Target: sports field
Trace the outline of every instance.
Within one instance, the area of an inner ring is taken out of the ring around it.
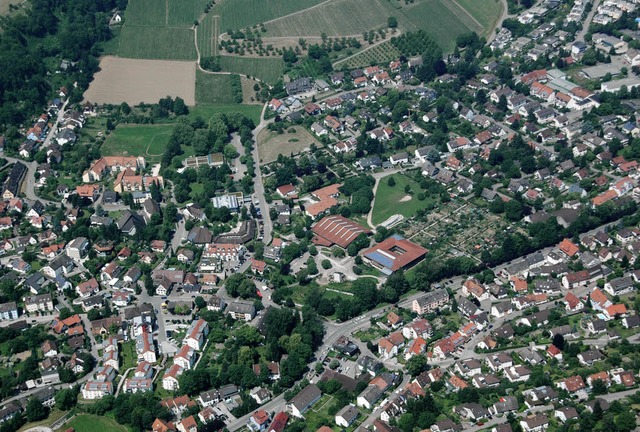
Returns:
[[[156,163],[160,161],[165,150],[174,127],[171,123],[163,125],[119,125],[108,137],[100,149],[101,155],[106,156],[144,156],[148,163]]]
[[[419,209],[425,208],[432,200],[428,198],[422,201],[418,200],[417,195],[422,190],[418,183],[408,177],[401,174],[396,174],[384,177],[380,181],[375,196],[372,217],[372,223],[376,225],[380,224],[390,217],[396,214],[400,214],[408,218],[413,217]],[[388,184],[389,177],[393,177],[395,181],[395,186],[391,187]],[[414,195],[410,195],[405,192],[406,185],[409,185]]]
[[[127,432],[127,428],[119,424],[113,419],[109,417],[85,414],[80,414],[73,418],[70,422],[65,425],[65,427],[73,428],[77,432],[94,432],[98,431],[103,432]]]
[[[238,73],[257,78],[268,83],[273,84],[281,77],[284,70],[284,62],[281,57],[273,58],[252,58],[233,56],[220,56],[220,64],[223,71]]]
[[[107,56],[101,59],[100,66],[100,71],[96,73],[93,80],[84,95],[85,100],[95,103],[107,103],[118,104],[124,102],[135,105],[141,102],[150,103],[156,103],[162,98],[168,96],[184,98],[186,105],[195,105],[195,62],[129,59]]]

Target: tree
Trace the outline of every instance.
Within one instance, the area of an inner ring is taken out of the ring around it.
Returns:
[[[397,28],[398,24],[397,18],[392,16],[390,17],[388,17],[388,27],[391,28]]]
[[[518,200],[512,199],[504,205],[505,214],[508,220],[513,221],[518,221],[522,218],[524,209],[522,205]]]
[[[421,373],[428,369],[428,363],[426,357],[423,355],[415,355],[408,360],[406,364],[406,369],[409,374],[413,377],[417,376]]]
[[[607,387],[604,381],[599,379],[592,381],[592,391],[594,395],[602,395],[607,393]]]
[[[201,296],[197,296],[194,301],[195,304],[197,308],[201,310],[206,308],[206,301]]]
[[[63,411],[68,410],[75,406],[77,402],[78,391],[74,388],[69,388],[58,391],[55,396],[55,400],[56,408]]]
[[[553,338],[553,345],[557,347],[560,351],[563,351],[564,350],[565,342],[563,335],[558,333],[559,334],[555,334]]]
[[[49,413],[49,409],[43,405],[39,399],[33,397],[27,402],[26,411],[26,417],[29,422],[33,422],[45,419]]]
[[[393,176],[391,176],[388,178],[387,185],[390,187],[394,187],[396,184],[395,180]]]
[[[635,412],[629,409],[627,409],[618,415],[615,421],[615,425],[616,425],[619,431],[624,432],[633,430],[636,426],[636,421]]]

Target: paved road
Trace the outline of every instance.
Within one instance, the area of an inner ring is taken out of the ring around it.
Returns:
[[[91,325],[89,320],[87,314],[80,314],[80,318],[82,319],[83,325],[85,328],[85,334],[89,337],[91,345],[91,353],[96,360],[96,362],[99,362],[100,358],[97,347],[97,343],[93,334],[91,330]]]
[[[183,240],[187,238],[186,226],[184,217],[181,217],[179,221],[176,224],[176,229],[173,237],[171,243],[171,248],[173,251],[175,253],[182,243]]]
[[[260,164],[260,160],[258,148],[258,134],[274,120],[265,120],[264,115],[267,108],[267,104],[265,104],[262,111],[260,124],[253,130],[254,147],[252,154],[254,161],[256,175],[254,181],[254,195],[258,198],[260,210],[263,218],[262,221],[264,233],[263,234],[263,242],[267,245],[271,243],[273,224],[269,212],[269,207],[265,198],[265,193]]]
[[[121,379],[119,383],[116,391],[115,394],[116,398],[118,396],[122,388],[123,387],[127,377],[130,372],[130,371],[135,369],[135,367],[130,367],[132,368],[129,368],[121,374]]]
[[[20,162],[26,166],[28,170],[25,176],[22,189],[27,199],[34,201],[39,200],[45,205],[53,205],[58,206],[62,203],[46,200],[39,197],[35,194],[35,175],[38,164],[34,161],[30,162],[27,162],[21,159],[5,156],[4,157],[6,160],[12,163]],[[66,206],[68,207],[71,205],[67,204]]]
[[[586,18],[583,22],[583,26],[581,30],[577,34],[575,40],[584,42],[584,38],[588,30],[593,18],[596,13],[601,0],[594,0],[591,11],[588,14]]]

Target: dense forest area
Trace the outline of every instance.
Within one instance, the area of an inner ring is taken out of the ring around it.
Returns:
[[[10,129],[15,133],[20,124],[42,111],[47,100],[58,86],[66,86],[71,92],[72,100],[79,101],[98,67],[99,42],[107,40],[112,36],[108,24],[112,9],[126,7],[126,0],[32,0],[30,8],[25,13],[3,18],[0,22],[3,31],[0,37],[0,111],[0,130]],[[64,73],[56,74],[63,59],[71,65]]]

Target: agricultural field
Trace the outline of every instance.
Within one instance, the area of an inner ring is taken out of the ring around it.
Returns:
[[[257,78],[270,84],[274,84],[281,77],[284,70],[284,62],[281,57],[273,58],[252,58],[233,56],[220,56],[220,64],[223,71],[238,73]]]
[[[409,31],[414,31],[422,29],[426,30],[434,39],[444,51],[449,51],[453,49],[455,41],[458,36],[471,30],[478,32],[482,34],[484,30],[467,12],[456,4],[445,0],[422,0],[403,9],[397,16],[399,24],[401,27]]]
[[[217,39],[220,33],[219,22],[219,17],[210,12],[200,23],[197,29],[197,42],[201,58],[209,57],[218,55],[218,44]]]
[[[104,143],[101,147],[100,151],[103,156],[144,156],[148,163],[156,163],[160,161],[168,143],[174,126],[170,124],[163,125],[120,125],[109,135]]]
[[[166,0],[168,4],[167,15],[168,15],[167,24],[170,27],[192,27],[195,20],[198,20],[204,13],[205,6],[210,0],[191,0],[187,1],[181,0]]]
[[[407,218],[413,217],[419,209],[427,207],[432,200],[428,197],[422,201],[417,198],[417,194],[421,191],[419,184],[405,175],[399,174],[383,177],[380,181],[375,196],[372,214],[372,221],[373,225],[377,225],[383,222],[395,214],[400,214]],[[395,186],[388,186],[388,180],[391,176],[395,181]],[[408,185],[414,194],[407,194],[404,189]]]
[[[77,432],[93,432],[97,431],[104,432],[127,432],[127,428],[119,424],[113,419],[109,417],[86,414],[80,414],[75,417],[68,423],[65,426],[72,428]]]
[[[231,75],[221,75],[207,74],[201,71],[197,71],[196,76],[196,100],[198,103],[209,104],[232,104],[235,102],[233,93],[231,87]]]
[[[485,35],[494,26],[503,11],[503,6],[500,0],[456,0],[456,3],[463,7],[467,12],[480,22],[485,30]]]
[[[275,161],[279,154],[285,155],[296,154],[301,152],[309,148],[312,143],[319,145],[319,142],[308,132],[301,127],[293,127],[294,132],[290,133],[286,131],[285,133],[281,134],[265,129],[261,131],[257,138],[259,155],[261,164],[267,164]]]
[[[167,25],[168,19],[168,7],[166,0],[162,2],[155,0],[131,0],[127,5],[124,18],[125,26],[163,26]]]
[[[334,64],[334,67],[345,66],[350,69],[365,67],[375,64],[384,64],[397,59],[400,55],[400,53],[388,40],[379,44],[355,54],[352,56],[339,61]]]
[[[168,96],[183,98],[187,105],[194,105],[196,101],[195,96],[195,63],[191,62],[152,60],[128,59],[116,57],[106,56],[101,59],[99,72],[95,74],[94,78],[84,95],[85,100],[95,103],[110,103],[117,104],[124,102],[135,105],[141,102],[152,103],[157,103],[159,99]]]
[[[194,40],[194,33],[192,29],[186,28],[175,28],[148,26],[132,26],[125,23],[120,32],[118,52],[119,57],[149,59],[172,60],[196,60],[197,56]]]
[[[295,36],[317,36],[323,33],[330,37],[343,36],[357,36],[368,30],[386,27],[388,17],[396,13],[389,3],[383,0],[331,0],[307,11],[273,20],[265,25],[267,30],[266,36],[276,37]]]
[[[293,1],[273,0],[232,0],[220,2],[212,9],[213,14],[221,16],[221,33],[230,30],[237,30],[249,27],[304,10],[320,4],[327,0],[297,0]]]

